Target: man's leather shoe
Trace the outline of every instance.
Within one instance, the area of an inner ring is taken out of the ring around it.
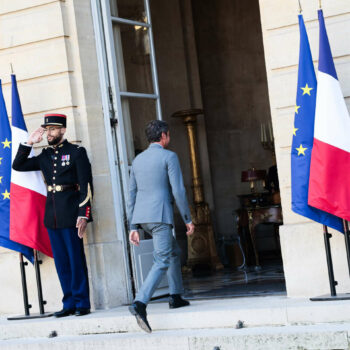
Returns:
[[[141,329],[148,333],[151,333],[152,331],[147,319],[146,306],[143,302],[135,301],[129,308],[130,313],[135,316],[138,324]]]
[[[169,308],[171,309],[178,308],[190,305],[190,303],[186,300],[182,299],[181,295],[179,294],[172,294],[174,295],[170,295],[169,300]]]
[[[54,313],[53,315],[58,318],[62,317],[71,316],[69,315],[74,315],[76,311],[75,309],[61,309],[63,310]]]
[[[75,316],[83,316],[89,314],[90,314],[90,309],[82,308],[77,308],[75,312]]]

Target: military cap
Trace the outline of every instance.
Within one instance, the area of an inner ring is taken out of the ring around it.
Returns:
[[[66,128],[66,119],[67,119],[66,115],[62,114],[55,114],[49,113],[51,114],[45,114],[44,117],[44,124],[40,125],[43,127],[52,126],[59,126],[65,128]]]

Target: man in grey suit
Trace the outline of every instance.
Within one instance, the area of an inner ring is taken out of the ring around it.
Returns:
[[[187,229],[187,235],[193,234],[194,229],[187,200],[179,161],[176,153],[166,149],[170,141],[169,127],[165,121],[153,120],[146,126],[146,135],[150,146],[134,159],[131,170],[128,209],[128,217],[130,228],[129,241],[135,245],[139,245],[140,239],[138,229],[140,228],[152,235],[154,247],[154,261],[152,267],[129,310],[135,316],[140,327],[147,332],[152,332],[147,319],[146,307],[149,301],[165,273],[167,272],[170,293],[169,304],[170,309],[189,305],[189,302],[181,298],[183,291],[180,256],[181,252],[172,233],[173,222],[173,208],[174,198]]]

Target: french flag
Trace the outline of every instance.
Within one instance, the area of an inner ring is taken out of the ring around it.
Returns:
[[[19,172],[12,169],[11,180],[10,221],[10,239],[39,251],[53,258],[51,246],[47,230],[44,225],[44,216],[47,191],[40,171],[23,172]],[[12,162],[16,155],[20,143],[26,142],[28,138],[28,134],[22,112],[15,75],[11,75],[12,85]],[[31,157],[35,155],[32,149]]]
[[[327,34],[322,10],[318,10],[318,14],[320,30],[318,81],[316,104],[314,136],[314,140],[311,160],[309,185],[308,204],[346,220],[350,220],[350,119],[349,114],[340,86],[334,64]]]

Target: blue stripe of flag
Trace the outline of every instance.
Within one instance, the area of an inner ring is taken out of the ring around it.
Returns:
[[[333,60],[330,46],[326,30],[325,23],[322,10],[318,10],[318,15],[320,31],[319,48],[319,63],[318,70],[324,73],[328,74],[332,76],[338,80],[338,79]]]
[[[4,193],[10,192],[11,180],[11,174],[12,156],[11,152],[12,148],[7,147],[1,142],[8,141],[12,141],[12,136],[2,89],[1,80],[0,81],[0,224],[0,246],[22,253],[27,259],[33,262],[33,250],[30,248],[11,240],[10,237],[10,201]],[[15,220],[20,220],[20,217],[11,219]]]
[[[12,125],[25,131],[27,131],[27,129],[24,120],[21,106],[17,87],[17,83],[15,75],[11,75],[12,87]]]

